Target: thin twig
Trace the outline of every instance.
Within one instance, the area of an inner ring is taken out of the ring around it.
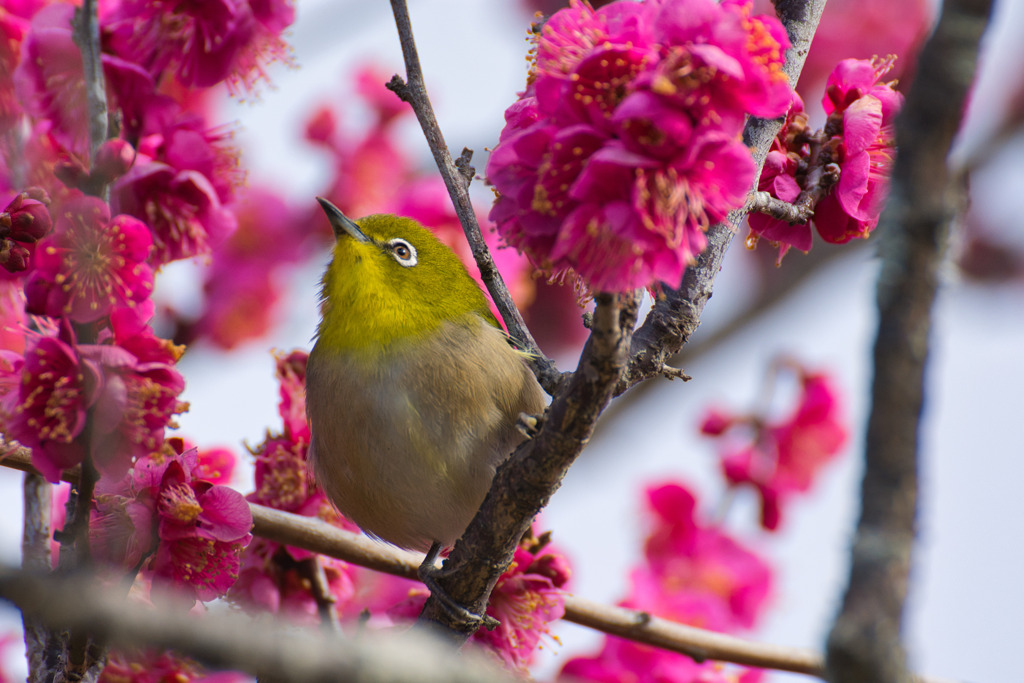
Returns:
[[[807,222],[813,214],[813,206],[809,212],[804,206],[798,206],[775,197],[764,191],[751,192],[744,210],[749,213],[756,212],[763,213],[779,220],[785,221],[791,224],[802,224]]]
[[[949,225],[965,195],[963,178],[949,174],[947,157],[975,71],[979,47],[991,10],[990,0],[946,0],[936,28],[918,59],[918,69],[896,124],[898,148],[890,197],[879,223],[881,263],[877,293],[879,321],[875,344],[872,402],[865,443],[865,470],[861,494],[861,512],[853,545],[849,581],[841,610],[828,637],[828,679],[837,683],[871,682],[895,683],[907,680],[906,657],[901,638],[917,512],[917,458],[932,310],[949,236]]]
[[[822,655],[812,650],[760,643],[680,624],[621,607],[604,605],[572,595],[566,595],[564,620],[608,634],[695,657],[816,675],[823,672]],[[417,581],[422,555],[402,550],[327,524],[320,520],[249,503],[254,522],[253,534],[272,541],[301,548],[373,570]],[[34,472],[29,451],[14,443],[5,443],[0,437],[0,465],[23,471]],[[78,468],[72,468],[64,472],[65,481],[77,482]],[[938,683],[938,679],[920,677],[921,683]]]
[[[451,154],[438,124],[427,93],[405,0],[390,0],[401,44],[407,73],[405,82],[396,74],[387,86],[413,108],[452,200],[484,282],[504,321],[510,335],[530,354],[529,361],[540,383],[549,394],[555,395],[565,379],[553,362],[543,354],[526,325],[508,290],[483,238],[468,192],[469,183],[473,175],[469,162],[473,151],[464,148],[458,163],[453,162]]]
[[[318,557],[314,556],[305,559],[300,562],[300,572],[310,584],[310,592],[316,604],[321,626],[326,632],[337,632],[339,627],[335,596],[331,593],[324,569]]]

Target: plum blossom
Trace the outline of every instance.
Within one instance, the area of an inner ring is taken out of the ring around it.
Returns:
[[[223,595],[238,577],[241,551],[251,540],[252,516],[242,495],[232,489],[197,478],[198,458],[195,448],[181,453],[162,453],[141,458],[123,479],[98,491],[94,530],[94,544],[101,558],[114,565],[131,567],[140,564],[149,576],[163,580],[196,599],[207,601]]]
[[[26,284],[27,308],[29,312],[54,317],[67,316],[77,322],[92,322],[110,314],[117,307],[134,307],[149,297],[153,287],[153,273],[147,262],[152,243],[149,228],[131,216],[119,215],[112,218],[107,204],[96,197],[81,196],[65,205],[58,213],[54,234],[39,244],[36,250],[34,268]]]
[[[556,13],[540,30],[528,87],[506,112],[506,125],[487,165],[487,176],[499,195],[490,214],[503,238],[544,270],[576,273],[593,289],[622,290],[664,282],[677,286],[684,269],[706,245],[705,230],[743,203],[756,167],[739,137],[745,115],[778,116],[788,107],[791,89],[780,65],[789,41],[777,19],[752,16],[747,1],[653,0],[644,3],[614,2],[595,11],[585,3],[572,0],[569,7]]]
[[[139,652],[125,652],[114,650],[107,655],[105,666],[98,679],[99,683],[243,683],[252,680],[248,675],[234,672],[218,672],[208,673],[198,664],[171,651],[155,652],[151,651]]]
[[[89,141],[86,117],[81,114],[85,98],[85,86],[81,54],[72,37],[71,21],[75,8],[71,3],[54,3],[40,9],[32,18],[30,28],[22,43],[21,59],[12,77],[20,104],[26,113],[44,124],[43,131],[52,136],[62,148],[81,158],[88,158]],[[139,117],[138,107],[144,106],[146,97],[153,93],[154,85],[149,75],[135,62],[105,53],[101,57],[111,110],[120,110],[125,121]]]
[[[649,532],[645,542],[643,562],[632,571],[630,593],[622,605],[660,617],[700,627],[729,632],[753,626],[764,608],[771,585],[771,571],[765,563],[722,530],[698,521],[696,497],[679,483],[669,482],[649,487],[646,492]],[[651,680],[666,683],[753,683],[761,679],[762,672],[708,662],[700,663],[686,656],[612,637],[606,637],[601,650],[593,656],[573,658],[563,666],[560,678],[609,682]]]
[[[199,3],[182,0],[122,0],[101,18],[102,27],[114,52],[123,58],[141,65],[153,79],[158,80],[165,74],[174,73],[184,86],[209,87],[226,80],[232,85],[240,84],[247,89],[266,76],[264,68],[271,60],[287,57],[288,49],[279,36],[294,19],[293,5],[285,0],[263,0],[251,3],[244,0],[210,0]]]
[[[33,465],[51,482],[59,481],[61,472],[82,462],[85,456],[85,447],[78,439],[85,427],[87,411],[94,401],[100,381],[100,371],[96,364],[79,354],[70,325],[65,324],[59,329],[48,328],[44,333],[34,333],[27,336],[24,353],[0,352],[0,418],[4,433],[31,449]]]
[[[763,214],[749,215],[750,236],[747,245],[753,247],[762,238],[779,248],[779,261],[791,247],[807,252],[812,244],[811,223],[825,241],[840,244],[859,238],[867,238],[876,226],[888,189],[888,184],[895,153],[894,122],[903,100],[894,82],[880,83],[880,78],[892,68],[894,57],[883,59],[843,60],[829,77],[823,104],[828,119],[823,129],[813,133],[808,130],[802,102],[796,95],[786,121],[770,151],[759,184],[759,189],[787,202],[813,206],[815,212],[808,223],[794,224]]]
[[[800,395],[792,413],[780,420],[758,415],[743,416],[716,409],[708,411],[700,427],[703,434],[721,439],[721,469],[731,486],[752,486],[759,496],[761,504],[761,525],[772,532],[780,526],[784,506],[797,494],[808,492],[824,465],[840,455],[848,439],[842,408],[833,381],[827,374],[799,369]]]

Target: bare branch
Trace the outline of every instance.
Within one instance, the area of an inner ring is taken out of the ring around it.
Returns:
[[[454,163],[435,116],[426,89],[405,0],[390,0],[402,48],[407,74],[407,83],[395,74],[387,86],[413,108],[450,195],[484,282],[504,321],[509,333],[530,355],[529,361],[540,383],[549,394],[555,395],[564,378],[553,362],[543,354],[526,325],[493,261],[482,234],[467,191],[473,174],[469,161],[472,151],[464,149],[458,163]]]
[[[34,573],[49,572],[52,567],[50,527],[52,486],[37,473],[25,472],[23,479],[23,523],[22,546],[22,569]],[[47,649],[48,634],[46,628],[32,619],[23,616],[24,635],[28,668],[27,683],[44,683],[47,672],[54,669],[55,662],[48,660]]]
[[[806,223],[813,214],[813,210],[807,211],[804,207],[781,200],[764,191],[752,192],[744,209],[747,213],[756,212],[763,213],[777,219],[794,224]]]
[[[963,179],[949,174],[947,156],[960,121],[963,105],[975,71],[979,44],[991,11],[990,0],[946,0],[937,26],[918,60],[918,70],[896,124],[898,148],[889,200],[880,220],[882,265],[877,290],[879,325],[874,350],[872,406],[867,428],[861,514],[853,546],[849,583],[840,612],[830,633],[827,646],[829,679],[838,683],[865,681],[884,683],[908,681],[901,631],[917,512],[917,456],[932,308],[949,235],[949,225],[964,194]]]

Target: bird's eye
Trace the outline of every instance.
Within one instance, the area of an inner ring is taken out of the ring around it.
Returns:
[[[410,243],[403,239],[396,238],[388,241],[388,247],[391,253],[397,262],[404,267],[408,267],[415,266],[418,261],[416,249]]]

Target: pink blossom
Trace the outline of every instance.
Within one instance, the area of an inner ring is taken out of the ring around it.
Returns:
[[[110,314],[115,307],[132,307],[148,298],[153,288],[153,274],[146,262],[151,246],[150,232],[143,223],[129,216],[119,215],[111,219],[109,207],[101,199],[83,196],[71,201],[58,212],[55,233],[41,243],[36,252],[35,267],[26,284],[27,308],[28,312],[56,317],[67,316],[77,322],[91,322]]]
[[[53,328],[45,333],[28,335],[23,357],[6,351],[0,358],[0,416],[4,433],[32,450],[33,465],[51,482],[59,481],[61,472],[82,462],[87,451],[79,438],[85,426],[87,410],[95,399],[100,373],[95,364],[82,358],[77,351],[74,337],[69,325],[64,324],[59,333]]]
[[[166,428],[175,427],[174,416],[187,410],[188,405],[177,399],[185,387],[184,379],[174,366],[184,349],[155,336],[147,323],[153,309],[151,304],[144,306],[142,319],[129,310],[116,311],[111,320],[111,332],[100,335],[100,345],[81,347],[83,355],[92,359],[102,370],[102,382],[97,394],[93,415],[93,448],[96,466],[104,473],[120,477],[135,458],[162,450]]]
[[[251,539],[252,517],[244,498],[232,489],[195,478],[198,461],[194,449],[182,453],[141,458],[128,476],[98,496],[96,543],[98,548],[115,549],[121,546],[109,540],[117,537],[116,530],[128,538],[137,535],[142,541],[157,542],[155,552],[149,556],[150,546],[137,547],[126,546],[126,552],[103,555],[106,561],[131,566],[142,558],[144,570],[197,598],[206,601],[224,594],[238,576],[240,553]]]
[[[492,593],[487,613],[499,621],[499,626],[493,630],[479,629],[472,640],[489,647],[510,669],[524,671],[534,658],[541,639],[550,633],[548,625],[564,616],[564,595],[571,572],[566,558],[546,545],[545,541],[524,540],[516,550],[512,564],[499,579]]]
[[[732,485],[752,485],[759,494],[762,507],[761,523],[765,529],[776,530],[781,522],[783,505],[797,493],[807,492],[824,465],[839,455],[848,438],[836,392],[829,377],[819,373],[804,373],[801,379],[802,389],[798,404],[792,414],[784,420],[758,425],[753,443],[724,451],[722,459],[723,473]]]
[[[631,574],[633,588],[625,605],[681,622],[717,630],[728,631],[752,627],[765,606],[771,587],[771,571],[765,563],[722,530],[700,524],[696,517],[696,501],[692,493],[678,484],[667,484],[647,489],[652,528],[645,544],[645,563]]]
[[[883,60],[843,60],[830,77],[823,104],[831,122],[840,123],[843,143],[838,149],[836,161],[840,168],[839,181],[833,193],[823,198],[815,210],[815,223],[819,232],[827,242],[844,243],[854,238],[866,238],[876,225],[888,191],[888,181],[895,155],[894,130],[895,117],[902,105],[903,97],[889,84],[881,84],[877,81],[891,68],[894,57]]]
[[[789,105],[790,87],[781,69],[782,55],[789,42],[775,18],[751,17],[749,3],[702,0],[650,0],[645,3],[615,2],[596,10],[575,0],[555,15],[541,29],[530,85],[506,114],[506,127],[488,162],[487,175],[499,194],[490,216],[502,236],[540,268],[556,272],[574,271],[593,289],[624,290],[664,282],[677,286],[684,269],[706,245],[705,230],[742,204],[753,178],[754,162],[738,138],[745,115],[777,116]]]
[[[81,53],[72,38],[71,21],[75,8],[72,4],[56,3],[43,8],[33,16],[30,29],[23,42],[21,59],[13,77],[16,91],[22,106],[33,118],[47,122],[48,131],[61,146],[82,158],[88,158],[89,143],[86,117],[82,115],[85,90]],[[154,88],[152,80],[138,64],[104,53],[101,57],[112,110],[122,110],[123,119],[130,120],[138,116],[135,108]]]
[[[235,217],[222,203],[215,187],[204,174],[193,170],[178,171],[163,162],[138,163],[113,186],[112,203],[118,210],[145,221],[152,229],[153,249],[152,261],[157,265],[208,253],[212,247],[232,232],[236,226]]]

